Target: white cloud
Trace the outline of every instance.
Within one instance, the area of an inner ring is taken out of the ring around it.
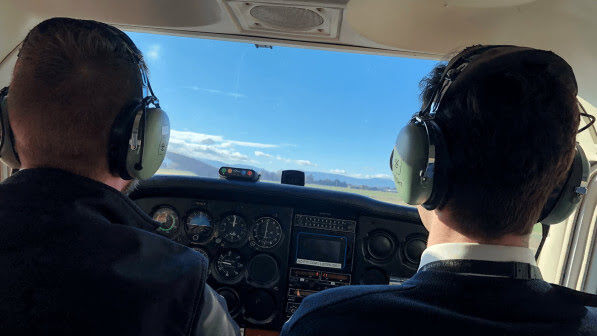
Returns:
[[[228,142],[231,144],[243,147],[262,148],[273,148],[280,147],[277,145],[252,142],[229,140]]]
[[[255,156],[259,157],[263,157],[272,158],[273,156],[273,155],[259,151],[255,151],[254,154]]]
[[[303,166],[317,166],[317,165],[308,160],[295,160],[296,163]]]
[[[279,154],[278,156],[277,154],[276,159],[282,161],[289,163],[293,161],[287,158],[281,157]]]
[[[197,86],[188,86],[183,88],[189,89],[194,91],[198,91],[205,92],[213,94],[231,96],[229,97],[238,98],[244,98],[247,96],[245,95],[240,93],[234,92],[230,92],[214,89],[208,88],[204,88]]]
[[[303,166],[311,166],[315,167],[318,165],[308,160],[301,160],[303,159],[296,160],[283,157],[279,155],[278,154],[275,158],[280,161],[284,161],[282,162],[297,164]]]
[[[187,131],[171,130],[169,150],[175,153],[183,154],[198,159],[207,159],[221,161],[228,163],[236,163],[245,162],[257,163],[257,161],[253,160],[247,155],[237,151],[235,147],[269,148],[279,147],[277,145],[271,144],[233,140],[227,139],[219,135],[213,135]]]
[[[369,179],[374,178],[380,178],[391,179],[391,175],[382,173],[376,174],[367,174],[357,173],[351,174],[346,171],[347,170],[341,169],[331,169],[329,172],[331,173],[343,175],[350,177],[359,178]]]
[[[359,173],[355,174],[346,174],[346,176],[348,176],[356,178],[363,178],[367,179],[378,178],[391,179],[391,175],[387,174],[380,173],[378,174],[362,174]]]
[[[367,175],[371,177],[368,178],[391,178],[391,175],[382,173],[379,174]]]
[[[145,54],[146,58],[153,61],[158,60],[160,57],[161,49],[161,45],[157,44],[153,44],[155,45],[151,45],[149,49]]]
[[[226,162],[227,163],[250,163],[257,164],[258,162],[246,154],[241,152],[236,148],[252,148],[259,149],[280,147],[280,145],[248,141],[236,140],[228,139],[223,136],[187,131],[171,130],[169,147],[168,150],[172,152],[181,154],[198,159],[206,159]],[[298,160],[286,158],[279,155],[274,155],[258,150],[253,150],[254,157],[267,158],[273,158],[291,164],[316,167],[318,165],[308,160]]]
[[[332,169],[331,168],[330,173],[339,174],[346,174],[346,170],[342,169]]]

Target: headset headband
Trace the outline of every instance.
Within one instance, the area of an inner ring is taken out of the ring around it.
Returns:
[[[418,120],[429,120],[434,118],[444,97],[453,83],[455,82],[459,74],[461,74],[468,65],[477,57],[489,50],[506,47],[513,47],[530,50],[530,48],[525,48],[509,45],[493,45],[489,46],[481,45],[475,45],[464,50],[449,61],[440,78],[440,87],[436,89],[431,98],[427,101],[423,107],[415,116]]]

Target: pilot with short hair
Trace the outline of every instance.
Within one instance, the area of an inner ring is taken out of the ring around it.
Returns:
[[[93,21],[62,18],[54,18],[42,22],[32,29],[22,43],[9,88],[3,91],[12,134],[5,133],[4,140],[12,138],[15,158],[22,169],[0,184],[0,335],[239,335],[239,329],[229,314],[224,299],[207,285],[208,262],[203,255],[154,233],[158,226],[125,195],[135,186],[135,180],[127,174],[136,170],[139,176],[147,178],[153,174],[162,161],[151,156],[165,153],[168,135],[164,118],[156,108],[144,110],[157,100],[144,76],[146,69],[141,52],[125,34],[112,26]],[[140,160],[128,160],[129,145],[132,153],[146,149]],[[151,94],[144,98],[142,92],[148,88]]]
[[[435,180],[431,194],[418,209],[421,220],[429,232],[427,248],[423,253],[417,273],[401,285],[349,286],[327,290],[307,297],[282,330],[283,336],[326,335],[572,335],[597,335],[597,296],[579,292],[543,281],[532,251],[529,247],[530,234],[552,192],[566,177],[575,156],[575,141],[580,118],[575,77],[571,68],[564,60],[552,52],[512,46],[474,46],[464,50],[452,59],[447,70],[445,64],[438,65],[422,83],[422,110],[409,125],[422,128],[422,120],[432,119],[437,127],[425,122],[439,141],[433,144],[436,151],[434,178],[445,184],[438,190]],[[407,151],[400,145],[416,147],[416,139],[410,135],[411,144],[399,140],[395,151]],[[428,177],[426,172],[417,178]]]

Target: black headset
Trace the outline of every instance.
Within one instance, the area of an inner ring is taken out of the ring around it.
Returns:
[[[490,49],[505,48],[513,48],[513,50],[531,50],[533,49],[506,45],[499,45],[487,46],[480,45],[469,48],[450,61],[443,72],[440,80],[441,84],[424,106],[399,133],[390,160],[390,165],[398,193],[402,200],[408,204],[415,205],[421,205],[429,210],[440,207],[446,203],[449,184],[447,173],[450,166],[450,158],[441,128],[434,119],[436,114],[440,109],[443,97],[455,81],[476,58]],[[545,225],[556,224],[566,219],[574,210],[586,191],[590,168],[589,163],[581,146],[577,144],[573,162],[565,180],[554,189],[543,209],[539,221]]]
[[[124,42],[131,56],[131,62],[135,63],[139,68],[144,89],[148,91],[146,96],[142,99],[136,99],[126,104],[116,117],[111,128],[107,153],[110,171],[124,179],[146,179],[152,176],[159,168],[165,157],[170,135],[170,128],[168,116],[160,107],[159,102],[152,89],[146,72],[143,66],[141,53],[130,38],[122,31],[112,26],[103,23],[92,21],[84,21],[90,25],[98,25]],[[0,136],[0,159],[11,168],[20,168],[20,160],[14,145],[14,136],[10,125],[7,104],[9,96],[9,88],[5,87],[0,92],[1,121]]]

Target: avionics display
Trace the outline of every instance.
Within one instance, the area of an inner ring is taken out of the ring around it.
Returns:
[[[356,221],[348,219],[342,219],[309,215],[296,214],[294,218],[291,245],[291,260],[292,266],[288,274],[288,286],[286,310],[286,317],[289,318],[298,308],[304,298],[316,292],[328,289],[351,284],[352,262],[354,253]]]
[[[339,236],[322,234],[301,232],[297,236],[296,264],[309,265],[313,266],[340,269],[344,268],[346,263],[347,245],[347,239],[343,236]]]

